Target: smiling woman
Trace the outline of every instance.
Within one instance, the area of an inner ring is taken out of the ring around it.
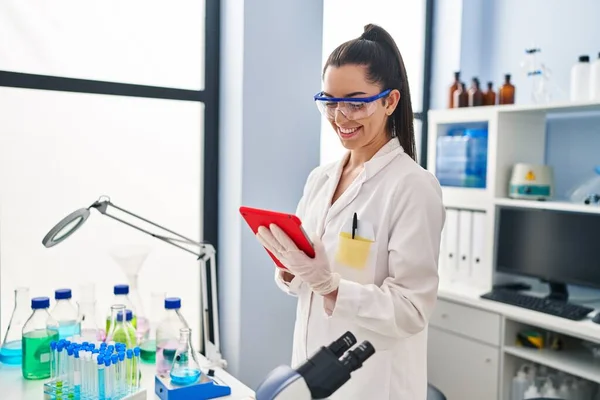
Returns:
[[[437,270],[441,233],[445,218],[440,186],[435,177],[416,163],[412,108],[407,75],[401,55],[391,36],[381,27],[371,24],[366,26],[361,36],[338,46],[327,59],[323,72],[323,91],[313,98],[347,151],[340,160],[320,166],[310,174],[296,212],[314,245],[315,257],[309,258],[275,225],[259,230],[258,240],[281,261],[288,270],[275,272],[276,283],[284,292],[298,297],[292,364],[296,365],[317,350],[349,330],[358,338],[369,341],[375,347],[375,354],[356,375],[330,398],[334,400],[354,400],[372,398],[380,400],[405,398],[425,400],[427,384],[427,325],[437,294],[438,279]]]

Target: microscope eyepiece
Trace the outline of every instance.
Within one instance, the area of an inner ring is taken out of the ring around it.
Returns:
[[[357,343],[356,337],[352,333],[348,331],[338,339],[334,342],[329,345],[328,349],[335,354],[336,357],[341,357],[349,349]]]
[[[341,360],[342,364],[349,368],[351,372],[361,368],[363,363],[375,353],[374,347],[367,341],[363,341],[361,344],[354,349],[347,352]]]

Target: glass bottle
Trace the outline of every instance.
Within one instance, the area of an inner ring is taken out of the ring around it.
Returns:
[[[151,295],[151,308],[149,316],[149,328],[148,330],[142,339],[140,344],[141,360],[148,363],[154,363],[156,360],[156,335],[158,326],[163,317],[164,309],[164,303],[166,296],[166,292],[153,292]]]
[[[164,316],[157,329],[156,337],[157,345],[156,358],[157,374],[164,374],[169,372],[173,363],[175,354],[177,350],[179,342],[180,332],[181,328],[190,328],[180,312],[181,304],[180,298],[173,297],[165,299],[164,304],[165,311]]]
[[[455,108],[454,92],[460,88],[460,71],[458,71],[454,73],[454,75],[455,79],[449,89],[449,99],[448,108]]]
[[[31,300],[31,307],[33,311],[23,328],[22,337],[23,360],[22,365],[22,373],[24,378],[33,380],[40,379],[46,379],[50,377],[50,362],[51,356],[50,343],[59,339],[58,322],[53,319],[48,310],[50,305],[50,301],[48,297],[38,297]]]
[[[85,284],[80,287],[80,298],[78,303],[79,315],[79,319],[82,341],[87,341],[88,343],[103,342],[106,336],[106,332],[98,326],[96,315],[95,285],[92,283]]]
[[[80,327],[78,319],[79,315],[77,310],[71,303],[72,294],[71,289],[57,289],[55,292],[55,298],[56,302],[54,307],[51,312],[52,317],[58,322],[59,330],[59,339],[73,338],[76,336],[80,335]]]
[[[187,385],[194,384],[199,378],[201,374],[200,365],[196,353],[193,348],[191,341],[191,329],[187,328],[180,329],[179,345],[174,357],[173,364],[170,371],[171,383],[178,385]]]
[[[487,90],[484,94],[484,105],[488,106],[497,104],[496,103],[496,94],[493,89],[493,82],[488,82],[487,85]]]
[[[466,86],[462,81],[459,87],[454,93],[454,108],[458,108],[467,107],[468,105],[468,95],[467,91]]]
[[[510,83],[511,75],[506,73],[505,78],[505,82],[499,90],[499,104],[514,104],[515,100],[515,87]]]
[[[472,81],[472,85],[468,92],[468,104],[470,107],[479,106],[483,106],[483,93],[480,88],[480,83],[478,78],[474,77]]]
[[[118,304],[111,307],[111,328],[106,336],[106,342],[108,343],[112,342],[125,344],[127,348],[134,348],[137,344],[136,332],[131,322],[133,317],[132,310],[126,309],[124,305]]]
[[[21,365],[22,361],[22,332],[24,325],[30,314],[30,310],[28,305],[30,300],[29,289],[25,287],[20,287],[15,290],[15,304],[12,315],[10,319],[9,324],[0,349],[0,362],[7,365]]]
[[[129,285],[125,284],[119,284],[114,286],[113,290],[114,296],[111,305],[124,305],[126,309],[131,310],[133,314],[132,325],[136,328],[136,311],[129,297]],[[106,331],[107,333],[111,330],[112,307],[106,319]]]

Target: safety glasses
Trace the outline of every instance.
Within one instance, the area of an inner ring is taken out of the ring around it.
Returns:
[[[339,110],[347,120],[355,120],[367,118],[373,114],[377,107],[376,101],[388,95],[392,89],[388,89],[374,96],[361,98],[360,97],[342,98],[338,98],[325,96],[322,92],[317,93],[314,98],[317,107],[323,116],[330,120],[335,120],[336,111]]]

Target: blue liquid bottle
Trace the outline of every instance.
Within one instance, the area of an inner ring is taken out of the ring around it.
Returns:
[[[56,303],[51,313],[52,317],[58,322],[59,330],[59,339],[66,339],[75,337],[80,335],[80,326],[77,309],[71,303],[72,294],[71,289],[57,289],[55,292],[55,297]]]

